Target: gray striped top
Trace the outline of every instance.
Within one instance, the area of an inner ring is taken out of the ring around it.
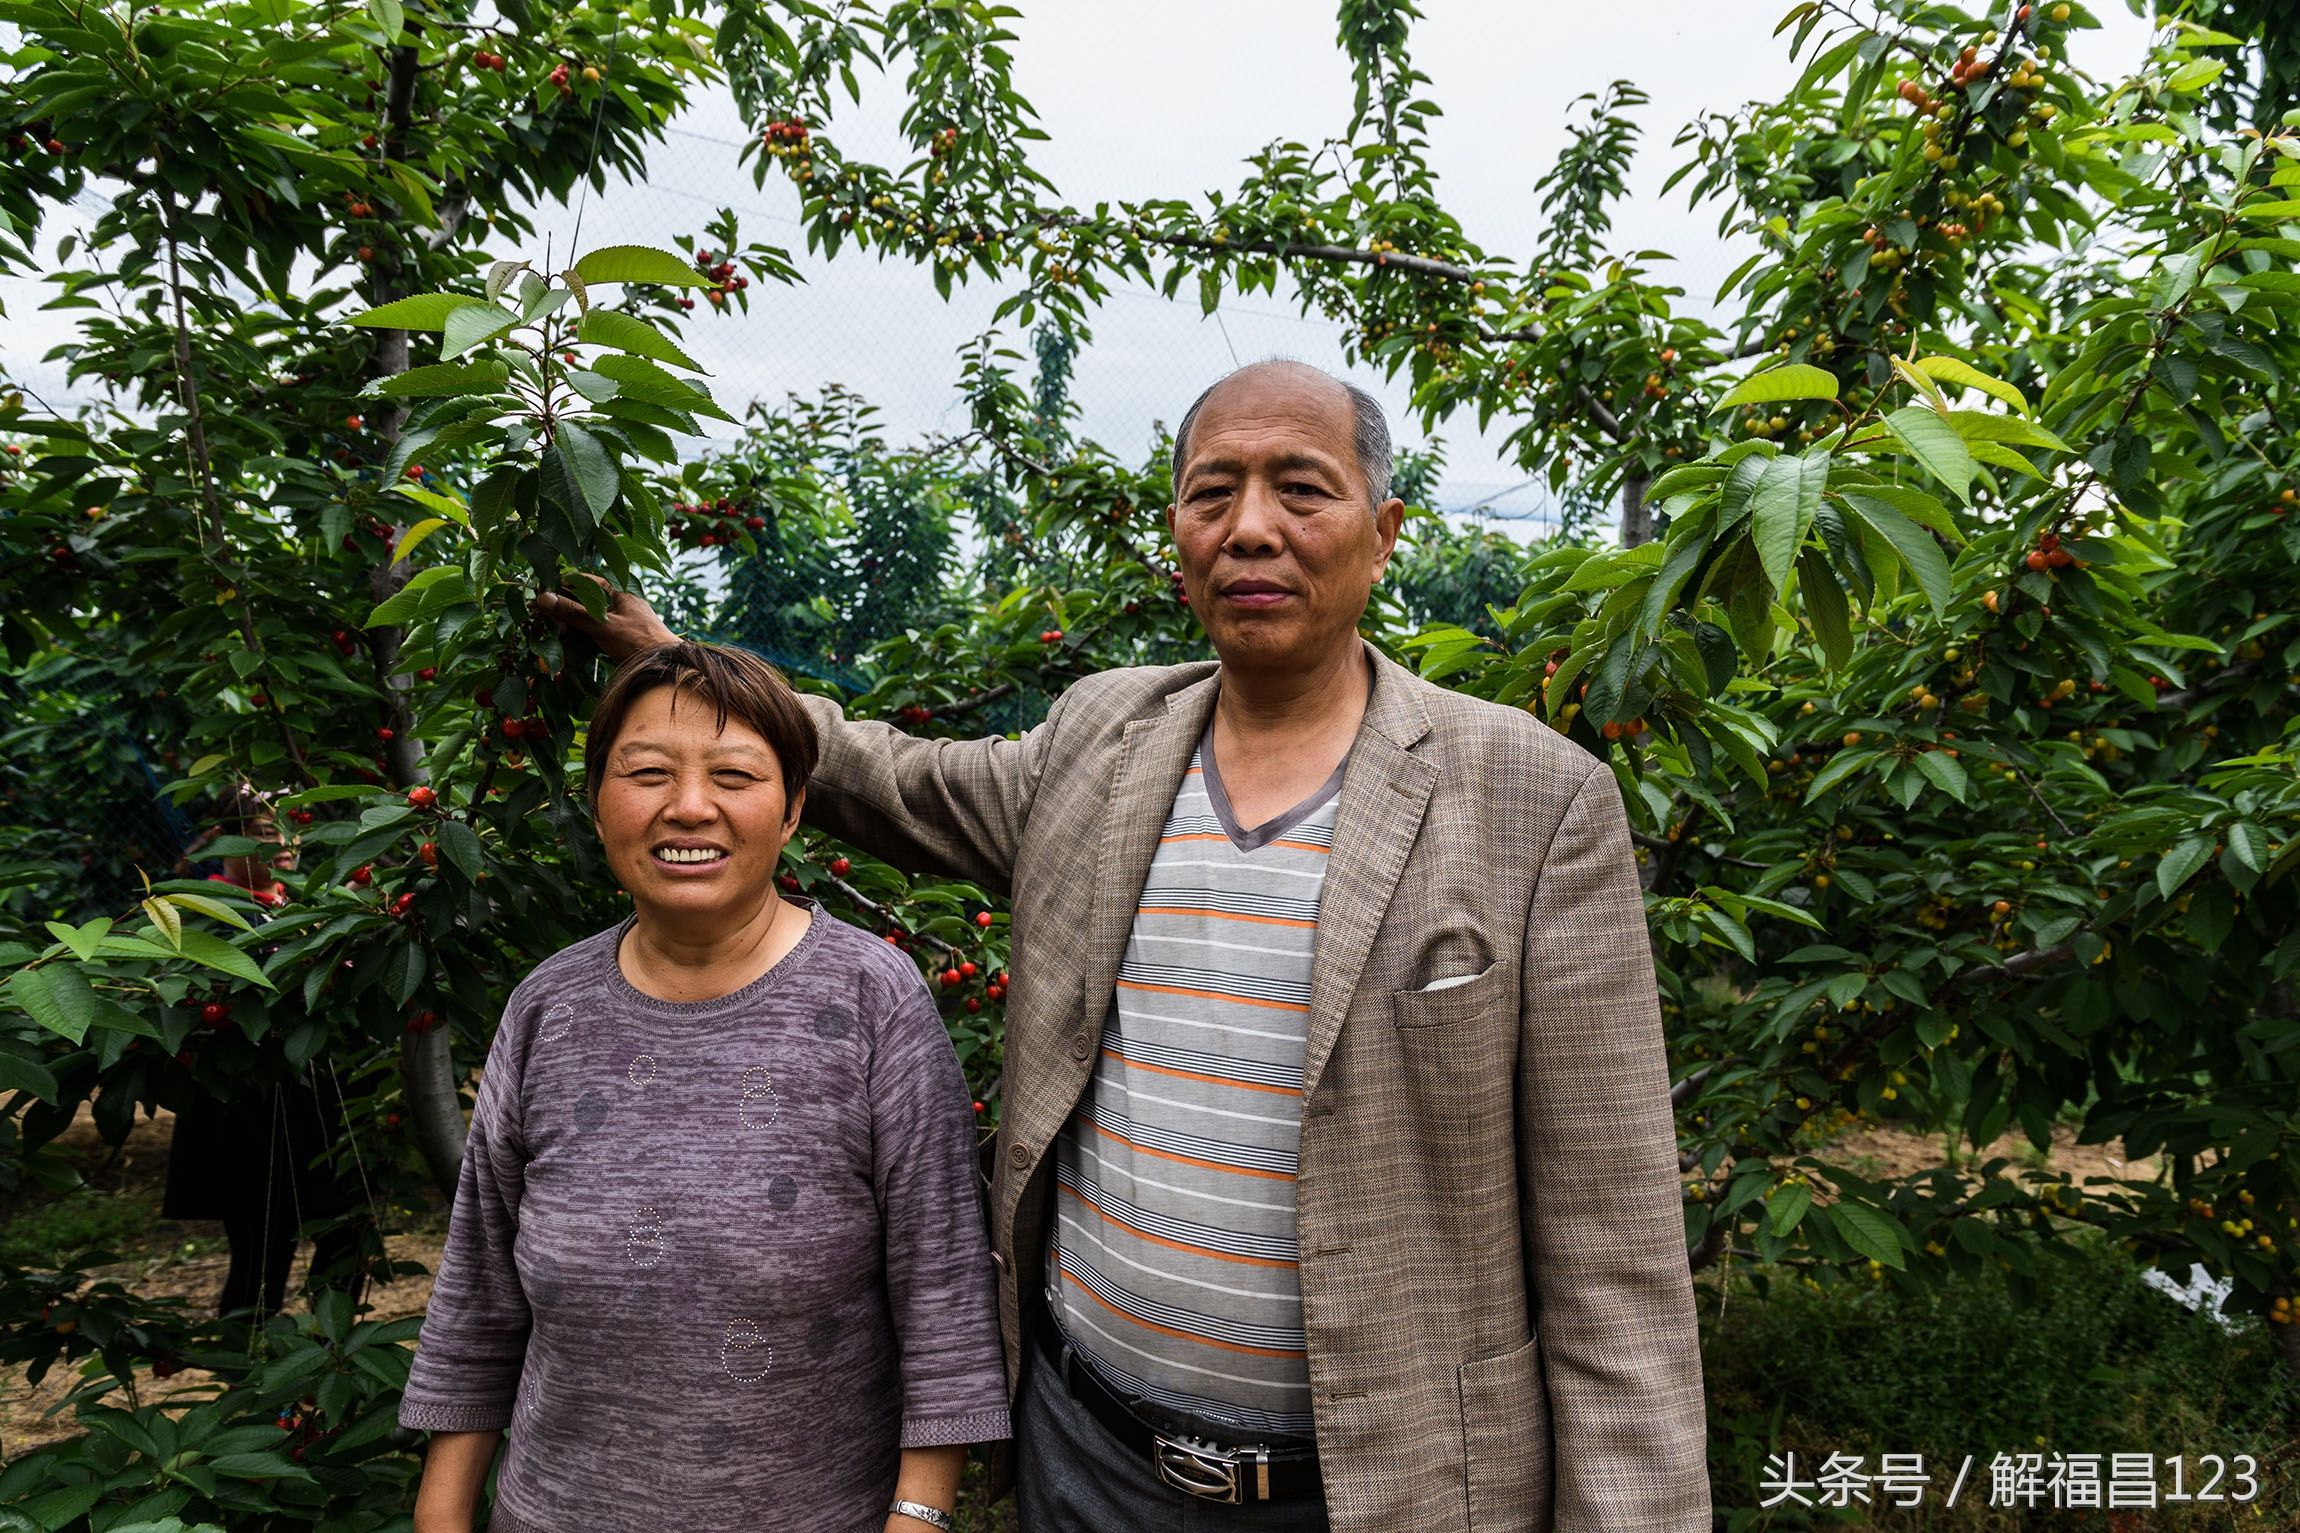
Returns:
[[[1181,782],[1148,874],[1103,1030],[1101,1054],[1087,1094],[1057,1143],[1057,1201],[1048,1261],[1049,1303],[1064,1334],[1106,1381],[1150,1416],[1240,1442],[1307,1439],[1312,1419],[1299,1286],[1294,1193],[1312,956],[1343,768],[1299,806],[1247,832],[1237,826],[1215,764],[1210,725]]]

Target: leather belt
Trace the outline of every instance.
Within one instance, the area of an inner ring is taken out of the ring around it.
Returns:
[[[1322,1494],[1322,1480],[1315,1448],[1272,1449],[1266,1445],[1223,1446],[1145,1422],[1079,1359],[1042,1309],[1029,1329],[1030,1345],[1045,1360],[1071,1397],[1127,1450],[1150,1460],[1159,1479],[1168,1486],[1206,1500],[1232,1504],[1286,1500]]]

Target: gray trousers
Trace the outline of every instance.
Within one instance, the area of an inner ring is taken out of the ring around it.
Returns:
[[[1094,1417],[1072,1399],[1062,1381],[1036,1347],[1029,1347],[1015,1412],[1017,1505],[1020,1533],[1271,1533],[1325,1533],[1329,1523],[1321,1499],[1313,1495],[1273,1502],[1226,1505],[1190,1495],[1161,1482],[1147,1457],[1123,1448]]]

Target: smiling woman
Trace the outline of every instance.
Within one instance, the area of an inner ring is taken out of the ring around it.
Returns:
[[[776,890],[773,870],[795,826],[818,748],[813,725],[780,675],[745,651],[676,642],[626,662],[593,714],[586,767],[593,811],[612,872],[635,903],[631,917],[548,958],[514,991],[488,1057],[444,1255],[400,1420],[433,1433],[415,1520],[416,1533],[467,1533],[504,1429],[514,1424],[490,1526],[502,1533],[550,1533],[606,1525],[730,1531],[762,1526],[932,1528],[953,1503],[965,1444],[1008,1434],[989,1257],[975,1177],[971,1112],[955,1053],[917,969],[882,942]]]

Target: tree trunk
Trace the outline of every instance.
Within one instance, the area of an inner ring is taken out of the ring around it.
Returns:
[[[461,1111],[449,1027],[444,1023],[407,1036],[402,1047],[402,1087],[415,1144],[436,1185],[451,1197],[458,1181],[467,1131]],[[390,627],[368,630],[368,645],[394,737],[383,747],[388,779],[403,790],[428,780],[422,743],[415,738],[406,701],[407,681],[397,673],[404,631]],[[417,48],[406,42],[389,50],[381,155],[398,159],[412,121],[417,69]],[[410,362],[409,335],[402,329],[378,331],[372,376],[382,379],[406,370]],[[403,296],[406,285],[403,262],[387,249],[376,267],[370,297],[379,305]],[[370,600],[380,604],[405,586],[409,572],[403,563],[386,559],[369,573]],[[399,439],[405,409],[396,405],[375,411],[386,458]],[[464,205],[460,201],[430,244],[441,249],[462,222]]]
[[[1620,541],[1623,547],[1634,547],[1650,541],[1652,534],[1651,518],[1645,503],[1645,494],[1651,478],[1641,474],[1631,474],[1623,480],[1620,531]]]

